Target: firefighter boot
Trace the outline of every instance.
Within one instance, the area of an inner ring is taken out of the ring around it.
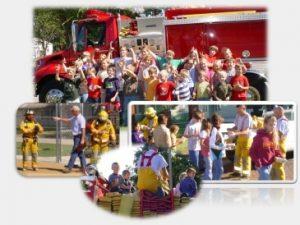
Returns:
[[[28,167],[28,154],[26,150],[27,149],[22,149],[22,156],[23,160],[22,167],[22,171],[26,171]]]
[[[37,171],[38,170],[37,163],[37,153],[36,152],[34,153],[33,151],[32,156],[32,167],[33,171]]]

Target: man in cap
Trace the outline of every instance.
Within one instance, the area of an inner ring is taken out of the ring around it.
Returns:
[[[109,143],[111,143],[115,146],[116,138],[115,130],[112,123],[109,119],[108,114],[105,110],[101,110],[98,115],[98,118],[92,122],[90,130],[91,130],[91,147],[93,152],[91,160],[91,164],[96,164],[98,156],[99,150],[101,154],[107,152],[109,149]]]
[[[288,119],[286,118],[284,109],[280,106],[276,106],[273,110],[274,115],[277,119],[277,129],[279,137],[279,147],[282,155],[285,159],[287,150],[286,146],[286,142],[287,136],[289,132]],[[271,172],[270,175],[272,180],[285,180],[286,175],[285,177],[284,163],[275,161],[272,166]]]
[[[154,128],[156,128],[158,124],[158,117],[157,117],[155,109],[152,107],[148,107],[145,111],[145,117],[139,122],[141,129],[142,130],[144,134],[144,137],[147,141],[148,136],[153,132]]]
[[[71,172],[75,162],[76,158],[79,157],[83,171],[84,173],[86,166],[86,161],[83,149],[84,149],[85,145],[86,123],[86,121],[82,114],[81,115],[80,109],[77,105],[73,105],[70,110],[73,117],[67,118],[58,117],[54,117],[52,118],[56,121],[61,121],[69,125],[70,123],[73,136],[73,146],[70,159],[68,163],[67,168],[64,172],[65,173],[69,173]]]
[[[22,134],[23,140],[21,149],[23,156],[23,165],[22,169],[24,172],[28,166],[28,161],[27,156],[30,151],[32,158],[32,168],[35,172],[38,168],[37,167],[38,146],[38,134],[42,133],[44,130],[41,124],[37,123],[35,120],[35,114],[33,110],[27,110],[25,114],[25,118],[20,124],[20,129]]]
[[[229,136],[237,138],[236,143],[234,163],[234,171],[233,175],[236,176],[241,176],[244,178],[249,178],[251,170],[251,159],[249,155],[249,150],[252,144],[253,139],[251,133],[251,129],[253,124],[251,115],[246,111],[246,106],[244,105],[238,105],[236,106],[237,114],[234,123],[235,124],[233,128],[227,130],[230,132],[228,132]]]

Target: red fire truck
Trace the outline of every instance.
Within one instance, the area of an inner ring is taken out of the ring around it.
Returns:
[[[212,7],[204,7],[202,8],[175,8],[165,9],[160,16],[145,16],[132,19],[128,17],[120,15],[116,15],[98,10],[87,10],[85,18],[78,20],[72,22],[71,30],[72,32],[72,40],[69,48],[44,57],[37,60],[34,76],[36,87],[36,94],[41,102],[60,102],[63,98],[64,93],[54,78],[55,71],[55,67],[64,57],[70,66],[84,51],[95,52],[95,58],[99,57],[101,53],[107,53],[111,43],[116,50],[113,56],[118,56],[119,46],[124,46],[131,47],[138,53],[141,47],[146,43],[152,51],[159,55],[163,55],[168,48],[175,52],[175,58],[181,58],[186,56],[192,47],[196,48],[200,51],[207,52],[209,46],[216,45],[220,48],[227,47],[232,50],[234,57],[242,58],[248,68],[246,75],[250,82],[249,100],[265,100],[267,96],[267,43],[267,11],[265,8],[249,7],[245,8],[239,7],[224,8]],[[66,73],[59,76],[67,78]]]

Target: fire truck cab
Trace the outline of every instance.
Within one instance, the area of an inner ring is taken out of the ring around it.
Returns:
[[[120,46],[132,47],[138,54],[142,46],[146,44],[156,54],[162,56],[169,48],[175,52],[175,58],[184,58],[193,46],[201,52],[207,52],[210,45],[217,45],[220,49],[227,47],[231,49],[234,57],[241,58],[246,64],[248,68],[246,75],[250,81],[249,99],[254,100],[265,100],[267,96],[267,53],[266,49],[267,19],[267,13],[265,8],[214,8],[204,7],[202,8],[184,8],[166,9],[160,16],[140,17],[134,19],[120,15],[116,15],[98,10],[87,10],[85,19],[73,21],[71,28],[72,34],[72,40],[69,48],[55,53],[37,60],[35,74],[36,94],[41,102],[60,102],[64,94],[57,84],[54,78],[55,72],[55,67],[64,57],[70,66],[84,51],[95,52],[95,58],[99,57],[101,53],[107,53],[111,42],[115,50],[112,56],[118,56]],[[59,75],[68,79],[64,73]]]

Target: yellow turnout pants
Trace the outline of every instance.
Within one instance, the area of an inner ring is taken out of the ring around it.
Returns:
[[[32,168],[37,168],[37,163],[38,149],[38,145],[37,141],[36,141],[32,138],[26,138],[25,140],[24,138],[21,149],[23,158],[23,168],[25,168],[29,166],[28,163],[28,154],[30,153],[32,157]]]
[[[234,171],[241,173],[243,175],[249,176],[251,171],[251,159],[249,155],[249,150],[252,144],[253,139],[248,137],[243,136],[239,136],[237,139],[235,151],[234,166]]]
[[[91,145],[92,153],[94,154],[92,154],[90,162],[92,164],[96,164],[98,160],[98,156],[100,152],[101,155],[109,151],[109,148],[108,143],[103,144],[95,143]]]
[[[270,174],[271,180],[285,180],[286,178],[284,167],[284,164],[279,162],[275,162],[272,164],[272,168]],[[281,140],[279,143],[279,147],[281,152],[284,158],[285,156],[286,158],[286,150],[287,152],[286,145],[286,140]]]

